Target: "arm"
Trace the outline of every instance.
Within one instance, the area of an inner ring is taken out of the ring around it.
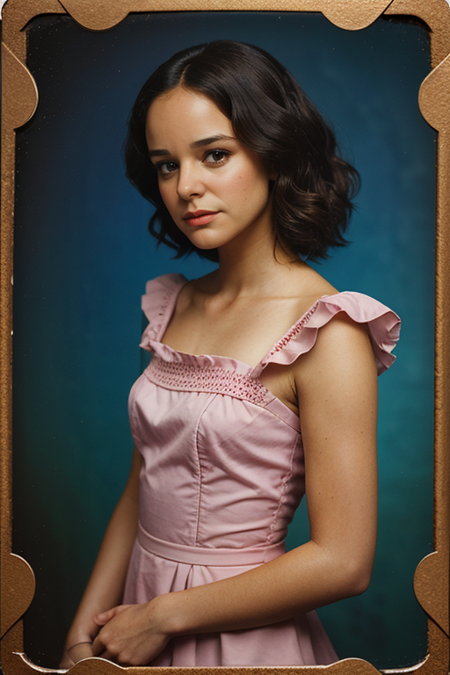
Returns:
[[[173,635],[245,629],[271,624],[363,591],[368,585],[373,561],[376,534],[377,482],[376,457],[376,371],[371,346],[365,329],[339,315],[320,331],[314,349],[300,358],[289,370],[298,395],[304,441],[311,540],[305,544],[273,561],[237,576],[203,586],[161,596],[144,605],[115,608],[99,617],[104,626],[94,642],[94,653],[105,653],[122,663],[143,664],[155,657]]]
[[[128,565],[132,547],[136,536],[138,520],[138,494],[141,459],[140,454],[134,450],[130,473],[126,485],[109,522],[94,566],[88,583],[66,639],[66,650],[62,663],[62,667],[69,667],[71,663],[87,656],[92,656],[91,644],[99,629],[93,618],[99,612],[112,607],[121,602]]]

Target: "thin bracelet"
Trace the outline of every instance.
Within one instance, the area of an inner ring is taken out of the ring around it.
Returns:
[[[70,652],[70,650],[76,647],[84,644],[88,644],[92,645],[92,642],[90,641],[84,641],[77,643],[66,648],[65,651]]]

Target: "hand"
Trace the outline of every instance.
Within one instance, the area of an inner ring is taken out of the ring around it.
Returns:
[[[59,667],[62,669],[67,669],[71,668],[74,664],[81,660],[85,658],[92,657],[93,655],[92,645],[91,642],[81,642],[65,648],[63,654]]]
[[[93,655],[112,660],[124,665],[146,665],[158,655],[167,644],[171,636],[163,627],[164,612],[160,610],[165,596],[161,596],[147,603],[136,605],[120,605],[95,616],[94,621],[102,627],[92,645]]]
[[[62,669],[67,669],[71,667],[80,660],[93,656],[92,647],[92,642],[100,630],[99,625],[91,618],[82,617],[74,621],[66,638],[64,650],[59,667]]]

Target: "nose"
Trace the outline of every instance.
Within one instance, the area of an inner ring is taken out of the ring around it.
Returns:
[[[187,201],[195,197],[201,197],[205,191],[205,187],[201,177],[201,168],[189,163],[184,165],[180,166],[179,170],[177,192],[181,198]]]

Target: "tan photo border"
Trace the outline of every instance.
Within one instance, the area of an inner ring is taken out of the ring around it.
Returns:
[[[449,671],[449,623],[448,600],[449,589],[450,453],[450,8],[446,0],[8,0],[3,9],[1,157],[2,183],[1,187],[0,386],[0,437],[1,494],[0,499],[1,573],[1,623],[0,662],[5,675],[20,675],[61,672],[36,666],[23,654],[23,633],[22,618],[34,595],[34,575],[28,563],[11,551],[12,526],[12,322],[13,318],[12,295],[15,158],[15,131],[31,119],[37,106],[38,90],[26,66],[26,26],[35,16],[49,14],[69,15],[87,29],[99,31],[114,27],[130,13],[185,11],[233,11],[322,12],[334,25],[347,30],[359,30],[368,26],[382,15],[418,17],[429,29],[431,50],[431,71],[422,84],[419,93],[420,110],[428,123],[438,131],[437,159],[436,238],[434,474],[434,552],[420,562],[414,574],[414,592],[428,619],[428,640],[427,657],[415,666],[381,671],[385,673],[419,673],[423,675],[446,675]],[[134,675],[150,672],[156,675],[181,673],[187,675],[267,673],[271,675],[323,672],[329,675],[368,675],[381,672],[362,659],[347,659],[328,666],[211,668],[122,668],[101,658],[83,660],[70,669],[70,675],[119,675],[122,671]]]

